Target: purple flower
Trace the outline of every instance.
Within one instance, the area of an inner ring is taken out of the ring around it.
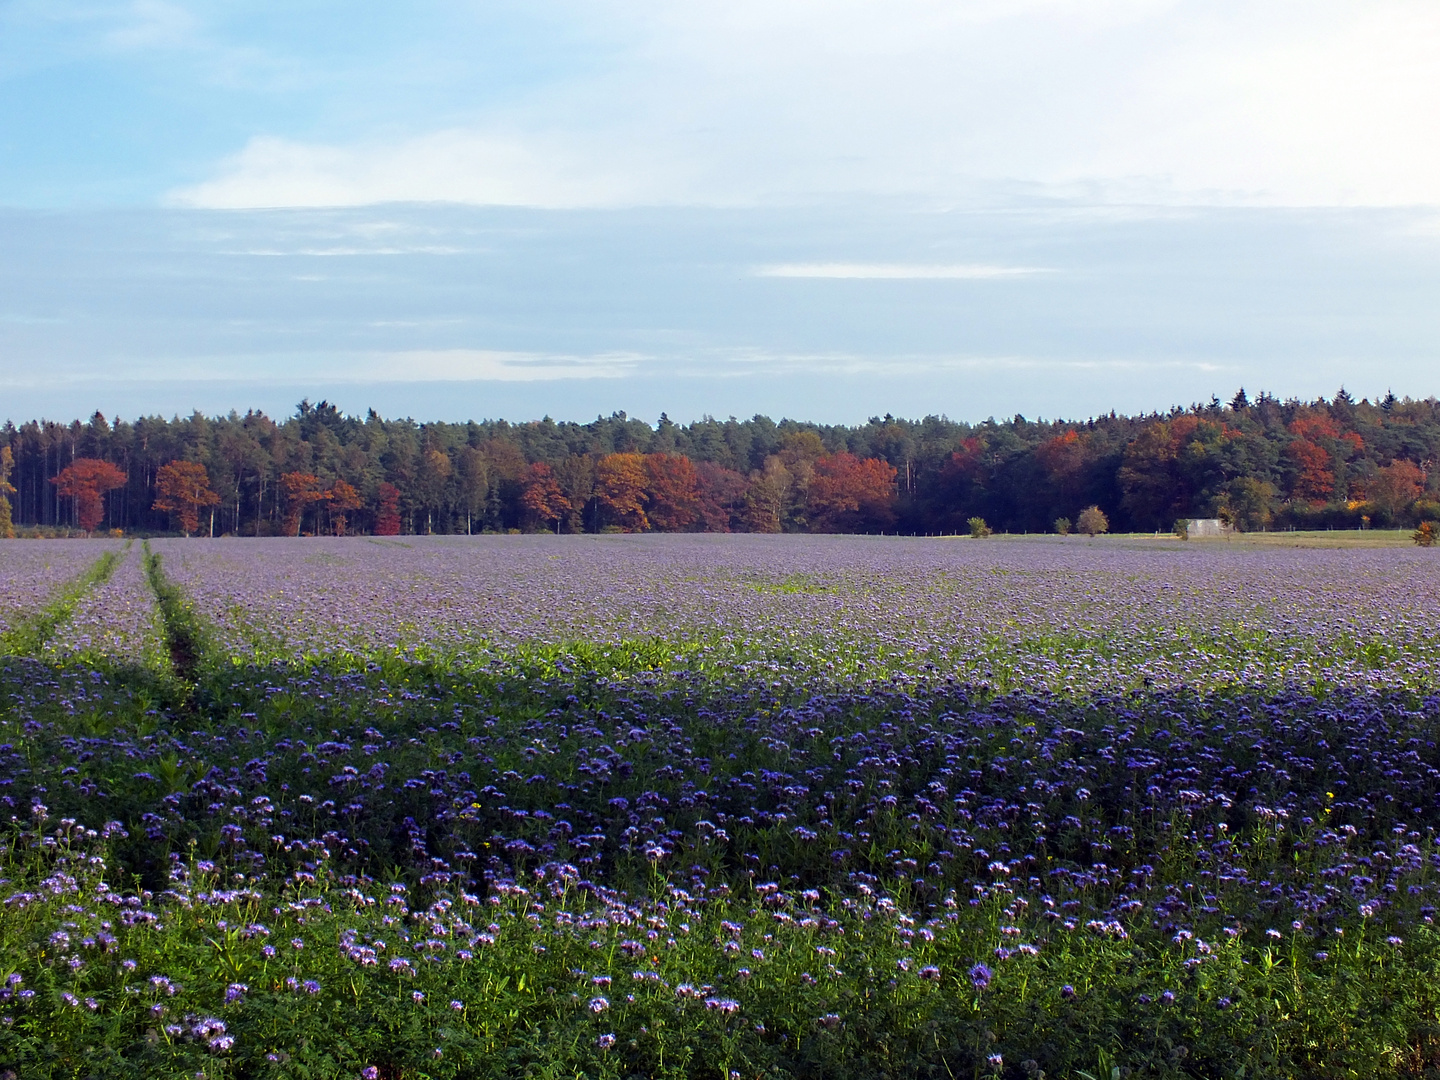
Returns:
[[[993,977],[993,971],[984,963],[977,963],[969,969],[968,976],[974,988],[982,991],[988,987]]]

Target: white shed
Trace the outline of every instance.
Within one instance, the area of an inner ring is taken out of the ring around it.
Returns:
[[[1187,529],[1187,539],[1222,537],[1228,535],[1231,529],[1218,518],[1193,519],[1188,522]]]

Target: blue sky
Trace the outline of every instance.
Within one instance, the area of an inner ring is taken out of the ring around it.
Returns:
[[[292,407],[301,395],[416,417],[588,417],[620,408],[648,418],[755,413],[849,421],[882,414],[1085,416],[1099,411],[1160,409],[1244,387],[1281,393],[1440,394],[1440,208],[1440,6],[1412,2],[1079,0],[691,0],[364,3],[0,0],[0,391],[8,417]]]

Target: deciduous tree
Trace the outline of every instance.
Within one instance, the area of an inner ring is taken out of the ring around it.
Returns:
[[[540,521],[552,523],[557,533],[561,522],[570,511],[570,503],[562,491],[551,467],[543,463],[536,463],[527,467],[523,477],[521,503],[528,512]]]
[[[458,461],[458,478],[460,499],[466,515],[466,535],[472,534],[475,517],[483,514],[490,487],[490,477],[485,455],[477,447],[467,446],[460,453]]]
[[[657,453],[644,456],[648,477],[646,513],[652,527],[660,531],[677,532],[690,530],[701,522],[698,473],[687,456],[664,453]]]
[[[153,504],[153,509],[174,515],[186,537],[199,530],[199,511],[202,506],[215,506],[221,499],[209,486],[209,477],[204,465],[198,462],[177,460],[160,467],[156,477],[157,497]]]
[[[1377,509],[1393,522],[1398,520],[1401,516],[1423,493],[1426,473],[1411,461],[1398,459],[1380,469],[1370,487],[1370,499]]]
[[[1323,504],[1334,490],[1335,480],[1331,454],[1319,445],[1304,438],[1296,438],[1285,447],[1285,455],[1293,465],[1294,477],[1291,487],[1292,498],[1314,504]]]
[[[285,508],[285,528],[287,535],[299,537],[305,512],[312,504],[328,500],[331,493],[320,488],[320,479],[311,472],[293,471],[282,475],[279,482],[281,495]]]
[[[780,533],[784,527],[784,512],[791,489],[793,477],[778,456],[772,455],[766,459],[764,469],[753,472],[749,480],[745,501],[744,517],[750,531],[760,533]]]
[[[1076,520],[1076,529],[1089,537],[1108,532],[1109,524],[1108,518],[1098,506],[1093,505],[1081,511]]]
[[[649,528],[649,521],[644,508],[646,490],[649,478],[643,455],[636,453],[617,453],[601,456],[596,465],[596,496],[611,522],[628,532],[643,531]]]
[[[567,517],[567,526],[571,532],[583,531],[586,510],[594,495],[595,483],[595,459],[587,454],[571,454],[558,463],[555,469],[556,479],[569,502],[570,508]]]
[[[393,484],[383,481],[378,488],[378,507],[375,524],[375,534],[379,536],[388,536],[399,535],[401,531],[401,519],[399,511],[400,490]]]
[[[727,532],[743,527],[747,484],[745,477],[738,472],[712,462],[704,461],[695,464],[699,482],[699,510],[705,530],[711,532]]]
[[[447,486],[453,471],[450,457],[433,445],[422,453],[415,492],[426,513],[426,535],[433,532],[434,514],[444,506]]]
[[[335,536],[345,536],[348,522],[348,513],[359,508],[363,505],[356,487],[341,479],[337,479],[332,485],[327,495],[331,516]]]
[[[90,458],[78,458],[50,481],[56,485],[59,494],[75,500],[78,523],[85,532],[93,532],[105,516],[104,493],[126,484],[126,474],[111,462]]]
[[[8,496],[15,494],[17,489],[8,481],[14,465],[13,451],[8,445],[0,449],[0,539],[15,539],[15,532],[12,515],[12,505]]]
[[[831,532],[852,532],[864,529],[885,529],[894,524],[895,485],[897,469],[879,458],[860,459],[846,451],[816,460],[809,488],[807,507],[813,529]]]

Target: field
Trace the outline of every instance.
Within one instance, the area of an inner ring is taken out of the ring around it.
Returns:
[[[1396,540],[1293,535],[1259,542],[1060,537],[969,539],[685,535],[6,543],[0,546],[0,797],[0,1078],[22,1078],[819,1077],[1348,1077],[1440,1075],[1440,802],[1440,557]]]

